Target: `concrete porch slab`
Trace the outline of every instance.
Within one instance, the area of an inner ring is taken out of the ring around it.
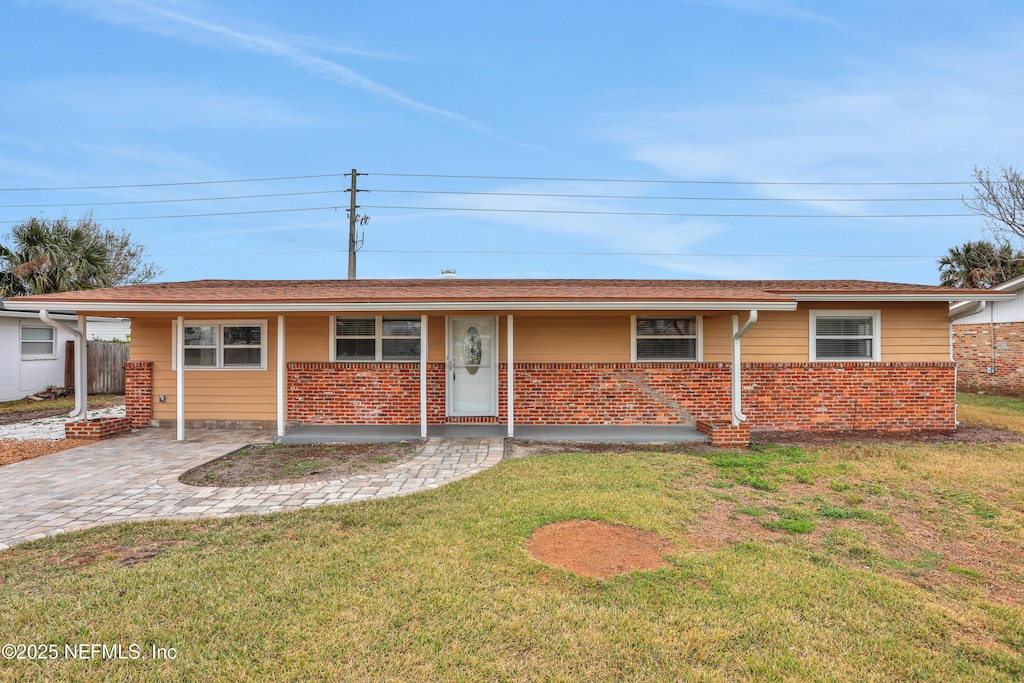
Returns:
[[[586,426],[524,426],[515,427],[515,438],[523,440],[548,441],[643,443],[707,442],[709,437],[697,431],[696,426],[684,425],[660,426],[628,426],[608,425]]]
[[[288,445],[299,444],[332,443],[367,443],[408,441],[421,439],[419,425],[328,425],[302,424],[289,427],[284,436],[275,438],[275,442]]]
[[[646,443],[705,442],[709,437],[690,425],[654,426],[623,426],[609,425],[587,426],[523,426],[515,426],[515,437],[522,440],[547,441]],[[290,444],[323,443],[362,443],[413,440],[420,439],[419,427],[415,425],[306,425],[291,426],[284,436],[276,439],[277,443]],[[429,426],[427,435],[432,438],[504,438],[507,434],[507,426],[503,424],[445,424]]]

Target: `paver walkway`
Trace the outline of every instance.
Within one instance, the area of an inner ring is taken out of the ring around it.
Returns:
[[[249,513],[265,513],[404,494],[433,488],[491,467],[503,458],[503,439],[428,439],[421,454],[380,474],[364,475],[317,483],[237,487],[196,487],[180,483],[177,478],[189,469],[251,443],[268,441],[267,432],[236,430],[191,430],[185,442],[174,441],[174,430],[146,429],[132,434],[14,464],[0,467],[0,551],[19,543],[74,530],[116,522],[173,518],[221,517]]]

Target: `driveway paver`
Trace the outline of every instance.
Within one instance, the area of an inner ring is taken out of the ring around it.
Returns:
[[[379,473],[313,483],[236,487],[195,487],[178,482],[178,477],[187,470],[250,443],[268,442],[267,432],[248,430],[191,430],[186,441],[176,442],[173,430],[149,429],[0,468],[0,551],[16,544],[79,529],[118,522],[160,519],[186,519],[265,513],[404,494],[431,489],[491,467],[502,459],[503,439],[428,439],[421,453],[409,461]]]

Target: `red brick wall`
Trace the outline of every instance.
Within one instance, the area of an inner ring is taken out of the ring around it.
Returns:
[[[954,364],[947,363],[744,363],[743,398],[748,427],[757,430],[826,430],[830,429],[945,430],[954,428],[955,414]],[[615,363],[603,364],[529,363],[516,365],[515,423],[527,425],[648,425],[693,424],[699,419],[717,424],[730,420],[731,369],[729,363]],[[288,369],[288,421],[327,424],[419,424],[419,365],[415,363],[290,363]],[[451,422],[502,423],[506,420],[507,366],[499,367],[499,417],[450,418],[446,417],[444,363],[428,364],[428,424]]]
[[[101,440],[109,438],[132,431],[132,424],[130,418],[109,417],[105,418],[97,418],[83,421],[65,422],[65,438],[75,438]]]
[[[668,363],[548,364],[533,363],[515,365],[515,419],[517,424],[538,425],[601,425],[605,424],[646,425],[694,424],[698,417],[721,418],[729,414],[730,366],[725,363],[700,363],[682,364]]]
[[[952,362],[936,363],[762,363],[744,364],[743,380],[744,412],[754,430],[950,430],[955,428],[955,367]]]
[[[419,363],[296,363],[287,364],[287,421],[315,424],[419,424]]]
[[[130,361],[125,364],[125,395],[126,413],[133,429],[149,428],[153,413],[152,400],[152,385],[153,363],[149,361]]]
[[[751,428],[746,422],[734,426],[731,421],[715,422],[708,420],[698,420],[696,426],[699,431],[709,436],[713,446],[719,447],[742,448],[749,446],[751,439]]]
[[[954,356],[958,365],[958,388],[962,391],[981,391],[1018,396],[1024,395],[1024,324],[1016,323],[954,324]]]

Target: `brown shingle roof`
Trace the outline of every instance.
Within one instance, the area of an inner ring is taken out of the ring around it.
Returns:
[[[337,302],[551,301],[786,301],[799,294],[857,294],[868,295],[966,293],[935,286],[852,280],[629,280],[541,279],[443,279],[290,280],[209,280],[149,284],[26,297],[18,299],[27,302],[192,303],[248,303],[271,302],[282,303]]]

